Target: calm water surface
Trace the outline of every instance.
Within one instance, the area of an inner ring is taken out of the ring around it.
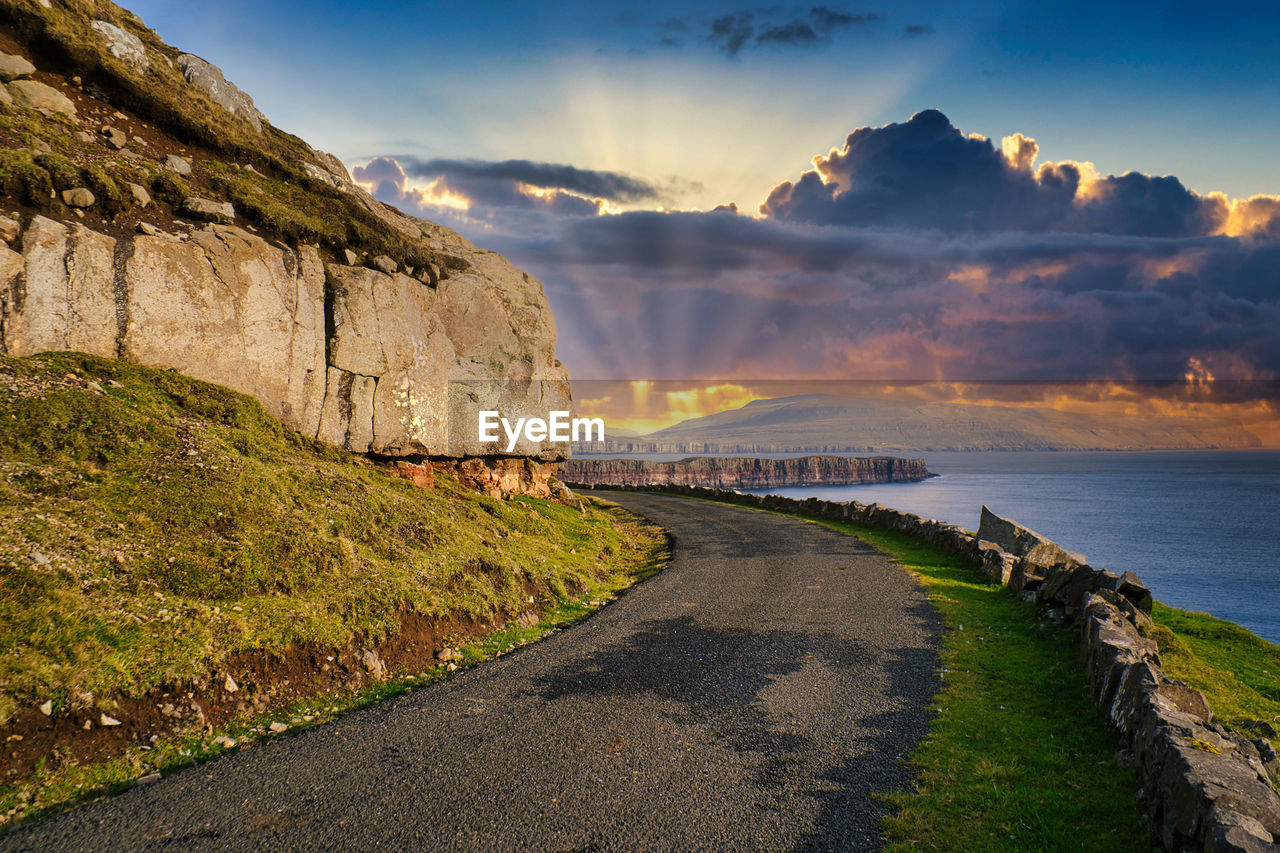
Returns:
[[[942,476],[923,482],[842,487],[800,487],[769,490],[792,497],[816,496],[827,500],[873,502],[976,529],[981,504],[1035,529],[1066,547],[1085,554],[1093,565],[1139,573],[1158,599],[1177,607],[1208,612],[1243,625],[1271,641],[1280,643],[1280,452],[1055,453],[1007,452],[1003,453],[924,453],[929,470]]]

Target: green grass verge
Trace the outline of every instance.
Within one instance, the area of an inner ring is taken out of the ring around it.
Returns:
[[[1261,638],[1241,626],[1206,614],[1176,609],[1157,602],[1151,613],[1157,627],[1148,633],[1159,645],[1162,667],[1167,675],[1205,693],[1216,720],[1229,729],[1253,737],[1266,734],[1279,749],[1280,738],[1271,733],[1280,730],[1280,647]],[[1260,721],[1270,727],[1270,733],[1254,721]]]
[[[957,558],[903,534],[846,523],[818,521],[824,525],[859,538],[894,558],[924,585],[945,626],[940,653],[943,688],[935,699],[937,712],[926,737],[909,761],[919,773],[912,790],[888,794],[884,798],[896,811],[884,824],[890,850],[984,851],[991,850],[1096,851],[1150,850],[1149,833],[1138,812],[1136,771],[1118,762],[1116,738],[1089,697],[1076,634],[1039,620],[1035,608]]]
[[[189,732],[163,737],[147,748],[133,747],[114,759],[86,764],[68,763],[49,770],[42,768],[32,777],[19,784],[0,787],[0,833],[15,825],[59,814],[87,800],[117,794],[134,786],[141,778],[157,773],[163,776],[234,751],[251,748],[258,743],[328,723],[340,715],[446,679],[454,673],[442,663],[420,673],[405,673],[361,689],[318,695],[263,715],[249,716],[210,732]],[[670,552],[655,540],[632,559],[591,584],[579,596],[563,598],[534,625],[511,624],[460,648],[462,669],[502,655],[584,619],[633,584],[654,575],[666,565]],[[273,730],[272,724],[288,726],[284,733]]]
[[[356,635],[374,640],[396,630],[406,609],[430,617],[514,618],[536,602],[551,608],[657,548],[659,533],[626,524],[601,506],[574,507],[535,499],[500,501],[477,496],[441,474],[433,491],[418,488],[350,454],[321,444],[283,426],[248,397],[177,374],[65,352],[0,362],[0,725],[19,708],[47,701],[111,712],[113,694],[138,696],[153,688],[202,678],[236,650],[296,645],[343,646]]]

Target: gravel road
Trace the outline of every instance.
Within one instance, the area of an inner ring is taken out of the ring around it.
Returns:
[[[454,677],[301,733],[210,762],[0,837],[2,850],[336,850],[373,849],[589,851],[858,850],[879,848],[877,792],[905,785],[912,777],[901,761],[926,731],[929,698],[937,691],[937,620],[921,589],[901,569],[852,538],[790,518],[671,496],[611,492],[604,495],[670,529],[676,545],[671,566],[578,626]]]

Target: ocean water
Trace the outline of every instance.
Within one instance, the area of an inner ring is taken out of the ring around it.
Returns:
[[[1280,452],[1232,451],[1228,452],[1070,453],[1006,452],[984,453],[923,453],[929,469],[941,476],[918,483],[782,488],[769,491],[793,497],[816,496],[827,500],[873,502],[976,529],[981,505],[1013,519],[1086,556],[1092,565],[1136,572],[1150,586],[1156,598],[1172,606],[1209,613],[1239,623],[1272,642],[1280,643]]]

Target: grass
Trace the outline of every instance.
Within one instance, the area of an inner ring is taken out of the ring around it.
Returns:
[[[1159,645],[1162,667],[1167,675],[1205,693],[1217,722],[1234,731],[1254,737],[1267,732],[1254,721],[1261,721],[1274,730],[1280,730],[1280,646],[1267,642],[1241,626],[1206,614],[1177,609],[1157,602],[1151,615],[1157,626],[1148,633]],[[1280,748],[1280,738],[1270,734],[1273,744]]]
[[[405,673],[364,688],[311,697],[265,715],[249,716],[211,732],[189,732],[162,737],[148,748],[132,747],[114,759],[86,764],[67,763],[50,770],[42,769],[23,783],[0,788],[0,827],[52,816],[88,799],[123,792],[151,773],[165,775],[236,750],[251,748],[256,743],[324,724],[343,714],[449,678],[451,672],[443,663],[420,673]],[[513,623],[458,649],[464,668],[497,657],[583,619],[632,584],[660,571],[669,556],[665,548],[653,543],[628,563],[591,584],[580,596],[562,599],[543,614],[537,624],[528,626]],[[286,733],[278,733],[271,728],[272,722],[288,726]]]
[[[32,0],[0,1],[0,26],[9,26],[40,70],[82,79],[85,92],[163,132],[180,147],[193,146],[199,163],[216,167],[191,182],[196,193],[220,201],[232,201],[241,217],[275,238],[291,243],[316,242],[338,255],[344,247],[374,255],[384,254],[408,266],[419,267],[430,260],[445,270],[467,265],[464,260],[438,253],[424,240],[406,237],[366,208],[358,198],[310,178],[302,164],[324,165],[308,143],[265,122],[260,132],[247,121],[233,116],[185,79],[176,63],[181,51],[165,43],[132,13],[107,0],[60,0],[48,8]],[[65,121],[14,108],[0,108],[0,140],[12,148],[38,138],[55,149],[52,169],[31,163],[29,158],[0,158],[0,182],[9,194],[45,212],[63,213],[63,207],[43,190],[51,174],[55,185],[78,182],[74,164],[103,156],[101,145],[76,143]],[[141,72],[111,54],[101,36],[90,27],[93,20],[105,20],[140,38],[151,60],[149,70]],[[92,174],[102,191],[101,211],[108,220],[128,208],[128,196],[114,187],[122,179],[142,185],[149,183],[134,164],[122,161],[117,169],[128,174]],[[157,198],[176,205],[184,184],[157,187]],[[257,171],[235,176],[236,166],[251,165]]]
[[[1116,740],[1088,694],[1076,634],[1041,621],[1034,608],[957,558],[903,534],[842,522],[818,521],[825,526],[856,536],[892,557],[924,585],[945,626],[940,653],[943,688],[935,700],[937,712],[926,737],[909,761],[919,774],[912,790],[890,793],[884,798],[896,811],[884,824],[890,850],[984,851],[991,850],[1150,850],[1149,833],[1138,811],[1136,771],[1118,761]]]
[[[530,594],[552,609],[615,574],[646,562],[662,542],[657,532],[625,523],[601,506],[574,507],[535,499],[500,501],[477,496],[440,474],[434,490],[422,490],[350,454],[289,431],[247,396],[176,374],[84,355],[60,353],[0,360],[0,616],[0,725],[18,709],[48,700],[111,712],[114,695],[139,696],[158,686],[201,679],[235,651],[310,643],[340,647],[356,636],[375,639],[395,631],[406,609],[429,617],[468,616],[504,621],[528,610]]]

